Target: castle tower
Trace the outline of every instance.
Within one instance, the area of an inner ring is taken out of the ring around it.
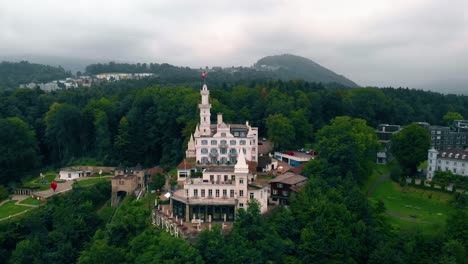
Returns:
[[[239,154],[237,162],[234,169],[236,174],[237,173],[248,174],[249,172],[249,168],[245,158],[244,152],[242,148],[239,149]]]
[[[196,156],[196,149],[193,134],[192,134],[188,143],[188,147],[186,151],[186,158],[195,158]]]
[[[203,86],[200,92],[201,93],[202,101],[200,105],[199,103],[200,115],[200,122],[199,131],[201,136],[209,136],[211,135],[211,131],[210,124],[211,126],[210,118],[211,114],[210,113],[211,105],[209,102],[209,91],[206,84],[203,84]]]

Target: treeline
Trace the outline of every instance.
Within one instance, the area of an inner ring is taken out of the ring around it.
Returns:
[[[109,208],[107,210],[98,212],[109,199],[109,195],[111,191],[110,183],[100,183],[93,187],[81,189],[75,189],[63,195],[55,195],[47,200],[47,204],[27,213],[18,220],[0,222],[0,263],[75,263],[81,251],[90,240],[98,228],[105,226],[112,212]]]
[[[22,61],[18,63],[12,62],[4,62],[6,61],[0,63],[0,88],[7,89],[16,89],[21,84],[25,84],[33,82],[36,83],[43,83],[55,80],[63,79],[71,76],[71,72],[65,70],[60,66],[56,67],[45,65],[40,64],[30,63],[26,61]]]
[[[4,182],[17,179],[21,173],[15,174],[9,172],[18,166],[26,170],[45,165],[60,166],[92,160],[108,165],[133,165],[137,163],[147,166],[159,164],[173,166],[182,160],[188,137],[193,131],[198,121],[199,86],[187,87],[168,85],[154,85],[154,79],[108,83],[89,89],[78,89],[46,93],[37,89],[22,89],[0,92],[0,134],[2,153],[0,160],[0,181]],[[319,84],[299,81],[271,81],[260,83],[253,82],[251,86],[239,85],[231,87],[210,86],[213,122],[218,112],[223,112],[225,122],[243,123],[247,120],[253,125],[259,127],[260,134],[274,141],[276,148],[285,149],[297,148],[315,142],[314,135],[317,130],[329,123],[332,118],[344,115],[361,118],[373,127],[380,123],[405,125],[415,121],[425,121],[435,124],[444,124],[442,117],[449,111],[454,111],[468,117],[468,97],[434,93],[415,90],[386,88],[332,89]],[[25,145],[28,152],[27,159],[24,153]]]

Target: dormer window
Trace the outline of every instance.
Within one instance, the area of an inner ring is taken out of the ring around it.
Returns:
[[[449,153],[448,157],[451,158],[453,153]]]
[[[459,155],[460,154],[456,154],[455,157],[455,159],[458,159]]]
[[[445,157],[446,153],[447,152],[443,152],[442,155],[442,157]]]

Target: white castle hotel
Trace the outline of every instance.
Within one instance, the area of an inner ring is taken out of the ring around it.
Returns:
[[[255,169],[249,169],[249,164],[256,164],[258,157],[258,128],[252,127],[248,124],[227,124],[223,122],[222,114],[217,115],[217,124],[211,124],[211,118],[208,87],[205,83],[200,91],[202,100],[199,105],[200,113],[200,121],[189,141],[185,159],[178,167],[178,180],[184,182],[184,188],[175,192],[171,198],[171,207],[174,214],[186,221],[197,219],[204,221],[233,221],[238,208],[247,208],[248,201],[255,199],[259,204],[262,213],[267,211],[268,190],[266,186],[260,186],[255,183]],[[190,177],[196,171],[201,172],[202,178]]]
[[[245,125],[241,124],[227,124],[223,122],[222,114],[218,112],[217,120],[217,124],[211,124],[210,118],[211,116],[210,110],[212,105],[209,102],[209,91],[205,83],[201,90],[202,101],[199,105],[200,113],[200,122],[197,126],[193,135],[191,136],[186,153],[186,158],[195,158],[198,164],[236,164],[240,149],[244,151],[247,160],[256,162],[258,150],[258,128],[249,126],[247,121]]]

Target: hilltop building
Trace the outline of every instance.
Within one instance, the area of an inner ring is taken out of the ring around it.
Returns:
[[[435,174],[435,171],[450,171],[454,174],[464,176],[468,176],[468,149],[461,150],[457,149],[442,150],[438,151],[433,146],[428,152],[428,160],[427,179],[432,180]]]
[[[199,105],[200,115],[200,121],[190,138],[186,153],[186,158],[178,167],[178,180],[184,184],[184,188],[174,192],[170,200],[172,211],[176,216],[187,221],[199,220],[204,221],[234,221],[236,211],[241,208],[247,209],[249,200],[255,199],[260,205],[261,213],[266,212],[268,200],[268,184],[261,185],[255,182],[258,157],[258,128],[250,126],[248,122],[244,124],[226,124],[221,113],[217,114],[217,124],[211,124],[211,105],[209,101],[209,89],[204,83],[200,91],[202,101]]]
[[[257,162],[258,150],[258,128],[249,126],[248,120],[245,124],[226,124],[223,120],[222,114],[218,112],[217,119],[217,124],[211,124],[211,105],[209,102],[209,90],[205,83],[200,91],[202,100],[199,105],[200,113],[200,122],[191,136],[186,153],[186,158],[195,158],[197,164],[212,164],[221,165],[226,164],[228,165],[237,163],[237,158],[239,154],[239,148],[245,152],[245,156],[247,160]]]

